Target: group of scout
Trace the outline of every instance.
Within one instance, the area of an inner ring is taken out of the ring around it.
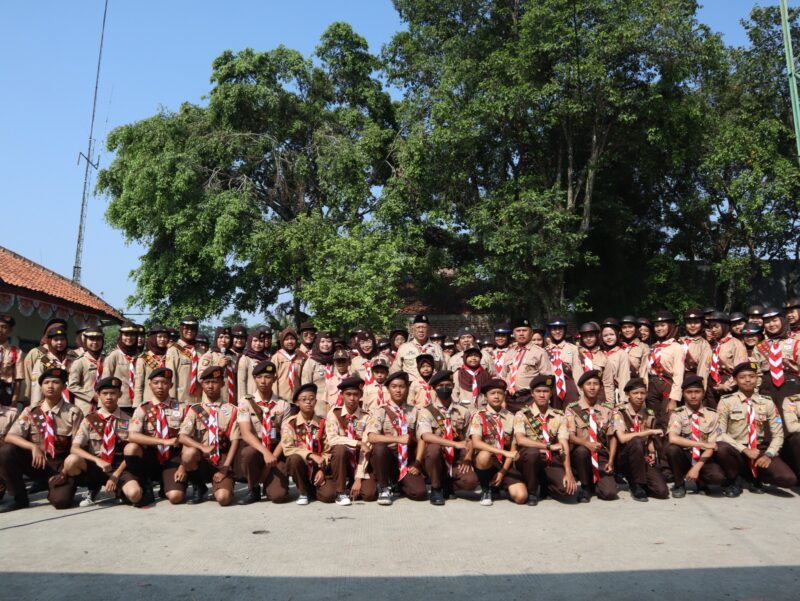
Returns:
[[[308,323],[281,331],[274,349],[270,329],[218,328],[208,350],[198,347],[198,319],[185,317],[176,333],[156,324],[143,335],[140,325],[123,323],[115,349],[104,357],[104,332],[97,327],[80,331],[76,349],[68,349],[66,322],[48,322],[40,345],[26,354],[10,343],[15,320],[0,314],[0,494],[8,497],[0,512],[28,507],[30,492],[44,489],[55,508],[71,508],[79,485],[88,488],[82,507],[96,503],[101,490],[137,507],[153,503],[157,494],[171,503],[203,503],[211,495],[221,506],[234,503],[234,482],[246,482],[248,491],[238,504],[289,501],[289,477],[296,485],[300,506],[311,500],[349,506],[354,498],[389,506],[398,494],[439,506],[458,492],[480,491],[480,505],[489,505],[502,494],[515,503],[533,505],[546,495],[563,500],[616,499],[620,489],[629,488],[633,499],[664,498],[686,496],[688,480],[699,493],[718,485],[726,497],[740,496],[743,486],[758,494],[768,486],[793,488],[800,472],[800,359],[800,299],[791,299],[781,308],[752,306],[746,314],[728,314],[711,308],[686,311],[680,336],[675,314],[660,310],[652,320],[630,316],[585,323],[569,338],[567,320],[557,316],[541,328],[525,318],[496,326],[492,338],[480,341],[465,327],[454,341],[430,331],[427,315],[415,316],[409,332],[395,329],[385,340],[359,329],[345,341]]]

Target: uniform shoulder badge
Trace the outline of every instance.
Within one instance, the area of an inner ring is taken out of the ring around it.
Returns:
[[[578,409],[579,407],[579,402],[573,402],[568,405],[568,408],[573,409]]]
[[[557,415],[562,415],[565,413],[561,410],[557,409],[552,409],[553,413],[554,413]]]
[[[680,413],[683,411],[684,407],[677,407],[672,409],[672,413]]]
[[[606,402],[602,404],[602,406],[611,410],[614,410],[614,404],[610,402]]]
[[[254,400],[255,398],[255,396],[251,394],[247,394],[242,397],[246,400]]]
[[[648,408],[646,410],[648,416],[652,416],[654,415],[654,411],[652,409]]]
[[[708,407],[704,407],[705,410],[710,411],[716,413],[716,409],[714,408]]]

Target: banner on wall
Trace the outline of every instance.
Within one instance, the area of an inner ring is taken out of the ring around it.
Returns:
[[[5,313],[15,307],[25,317],[31,317],[35,311],[44,322],[54,316],[68,321],[72,320],[78,328],[99,326],[99,319],[97,315],[74,310],[57,304],[8,293],[0,293],[0,313]]]

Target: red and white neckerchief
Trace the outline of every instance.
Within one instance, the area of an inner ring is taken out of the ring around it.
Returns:
[[[66,385],[62,391],[62,398],[64,402],[71,403],[71,393]],[[59,362],[59,367],[69,373],[69,360],[67,356],[62,360],[55,359]]]
[[[212,405],[208,405],[207,411],[209,416],[208,421],[208,443],[212,448],[209,458],[214,465],[218,465],[220,458],[219,441],[219,427],[218,412],[216,407]]]
[[[565,377],[561,353],[561,349],[554,345],[550,347],[550,358],[554,373],[556,391],[558,398],[563,400],[566,394]]]
[[[447,410],[442,407],[440,410],[443,418],[442,425],[443,433],[442,438],[449,441],[454,441],[454,433],[451,419],[447,413]],[[451,446],[444,446],[442,448],[445,461],[448,470],[448,474],[452,476],[453,465],[455,456],[455,448]]]
[[[504,449],[505,441],[504,430],[501,416],[497,413],[490,415],[485,411],[480,411],[479,413],[482,423],[482,435],[484,440],[494,437],[494,446],[501,451]],[[503,455],[499,453],[495,455],[497,459],[502,461]],[[491,431],[489,423],[491,421]]]
[[[690,344],[696,340],[698,339],[695,336],[694,338],[686,336],[681,339],[681,344],[684,351],[685,355],[689,355],[689,350]]]
[[[733,337],[729,334],[718,341],[713,350],[709,375],[716,384],[719,384],[721,380],[720,371],[720,350],[722,345],[729,342]]]
[[[748,449],[757,449],[757,430],[756,413],[752,399],[745,399],[744,402],[747,408],[746,417],[748,432]],[[754,460],[750,459],[750,468],[753,476],[757,478],[757,468]]]
[[[661,366],[662,350],[667,347],[672,343],[672,339],[656,343],[651,350],[649,358],[649,363],[650,367],[656,374],[660,375],[663,370],[662,366]]]
[[[550,444],[551,437],[547,421],[546,415],[539,414],[537,418],[540,423],[542,431],[542,438],[544,443],[548,445]],[[546,448],[545,451],[546,464],[549,466],[552,461],[552,452],[550,448]]]
[[[591,406],[588,410],[588,430],[589,438],[592,443],[598,443],[598,425],[595,416],[595,408]],[[597,483],[600,477],[599,466],[599,456],[597,451],[590,451],[591,458],[591,462],[593,474],[593,482]]]
[[[471,384],[471,388],[472,400],[473,404],[477,404],[477,399],[480,391],[478,387],[478,376],[482,370],[480,366],[473,371],[465,365],[461,367],[472,378]]]
[[[636,347],[638,345],[634,342],[622,342],[620,346],[626,353],[630,354],[631,349]]]
[[[266,404],[262,401],[257,401],[257,403],[262,409],[261,428],[260,438],[263,445],[271,452],[271,436],[273,416],[272,415],[272,410],[276,403],[273,399],[268,402]]]
[[[419,386],[425,391],[425,406],[426,406],[432,403],[431,387],[425,379],[420,378],[418,382]]]
[[[510,367],[508,377],[508,388],[509,394],[513,395],[516,391],[516,381],[521,364],[528,349],[526,345],[518,348],[514,359]]]
[[[95,390],[98,383],[102,378],[103,370],[103,363],[104,359],[102,355],[101,355],[96,359],[92,357],[90,353],[87,352],[85,356],[89,362],[91,364],[95,365],[96,370],[95,385]]]
[[[284,349],[280,349],[279,353],[285,357],[289,363],[289,369],[287,377],[288,384],[291,395],[295,394],[294,393],[295,387],[296,382],[295,381],[297,372],[295,363],[296,353],[290,354]]]
[[[364,361],[363,366],[365,373],[365,379],[364,381],[365,385],[371,385],[374,381],[374,377],[372,371],[373,364],[372,361]]]
[[[322,431],[323,425],[317,426],[317,432],[314,431],[314,426],[313,422],[309,422],[306,424],[305,435],[305,444],[310,453],[315,453],[315,446],[314,442],[316,437],[316,433]],[[310,461],[308,467],[308,476],[310,481],[313,477],[313,473],[315,465],[313,461]],[[321,454],[321,448],[319,450]]]
[[[234,390],[235,386],[234,361],[230,359],[226,364],[226,378],[227,398],[229,403],[235,404],[235,394]],[[225,352],[222,356],[228,356]]]
[[[697,411],[692,413],[691,418],[691,440],[694,442],[700,442],[700,421],[701,413]],[[701,449],[697,446],[693,446],[691,450],[692,462],[693,465],[699,461],[701,456]]]
[[[355,423],[358,417],[354,414],[346,414],[345,417],[347,424],[346,434],[349,439],[356,440]],[[357,451],[358,447],[351,447],[347,446],[349,461],[351,470],[354,474],[357,466]]]
[[[151,401],[156,411],[157,421],[155,425],[155,430],[156,437],[163,439],[169,439],[169,430],[166,412],[163,404],[154,399]],[[170,446],[161,444],[157,446],[157,456],[159,463],[164,464],[169,457],[170,451]]]
[[[405,436],[408,432],[407,422],[402,408],[390,409],[388,405],[384,408],[389,416],[396,436]],[[408,444],[397,444],[397,448],[399,472],[398,482],[402,480],[408,473]]]
[[[641,428],[641,423],[638,414],[634,416],[633,423],[633,429],[634,433],[639,433]]]
[[[378,401],[377,406],[381,407],[385,405],[386,403],[384,393],[384,387],[382,384],[378,384],[377,387],[377,391]]]
[[[44,438],[45,453],[54,459],[55,454],[55,442],[54,419],[53,410],[48,411],[43,411],[45,425]]]
[[[116,418],[112,415],[110,415],[104,419],[104,426],[102,446],[100,454],[100,459],[112,464],[116,446]]]
[[[501,349],[495,349],[494,361],[494,365],[496,372],[498,375],[501,373],[503,365],[503,360],[506,353],[507,349],[503,348]]]
[[[782,353],[780,340],[772,340],[768,342],[769,348],[768,359],[771,379],[775,387],[781,387],[784,383],[783,355]]]
[[[593,354],[590,350],[586,349],[581,349],[581,353],[584,372],[587,372],[593,370]]]
[[[17,347],[13,345],[9,347],[10,367],[14,367],[16,365],[19,354],[19,351]],[[0,345],[0,365],[2,365],[4,358],[4,350]]]
[[[136,366],[137,356],[133,355],[130,356],[121,351],[128,364],[128,380],[127,387],[129,399],[133,401],[135,394]]]
[[[193,345],[189,345],[185,345],[191,350],[191,368],[190,375],[189,394],[192,395],[196,394],[198,379],[198,371],[199,357],[197,352]]]

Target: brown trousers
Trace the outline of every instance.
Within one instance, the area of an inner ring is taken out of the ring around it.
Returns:
[[[332,447],[332,453],[330,463],[330,475],[335,487],[336,493],[345,493],[348,489],[348,482],[352,483],[355,475],[351,466],[351,453],[346,445],[337,445]],[[374,475],[370,473],[369,477],[361,480],[361,491],[357,498],[369,502],[377,500],[377,484]],[[319,492],[317,498],[323,502],[333,502],[335,498],[320,498]]]
[[[390,480],[396,482],[399,476],[399,470],[397,450],[389,447],[386,443],[375,443],[373,446],[370,461],[378,486],[384,488],[389,486]],[[402,494],[411,500],[422,501],[427,499],[427,493],[424,476],[407,473],[405,477],[398,483]],[[412,450],[409,446],[409,466],[413,461]]]
[[[437,489],[445,488],[449,490],[472,491],[478,486],[478,479],[473,469],[465,473],[461,473],[457,468],[463,463],[466,451],[462,449],[455,449],[452,473],[452,477],[448,472],[443,447],[437,444],[427,443],[423,454],[424,462],[424,472],[428,476],[432,488]]]
[[[547,464],[545,454],[538,449],[527,447],[522,447],[519,452],[519,458],[516,463],[517,468],[521,471],[523,481],[528,489],[529,494],[539,495],[541,483],[547,484],[547,493],[553,497],[564,499],[569,497],[565,489],[563,482],[565,471],[563,464],[557,453],[553,453],[550,465]]]
[[[146,481],[159,481],[164,492],[176,491],[185,492],[188,486],[187,482],[176,482],[174,477],[181,465],[181,448],[171,448],[169,457],[163,464],[158,461],[157,449],[153,446],[144,446],[142,458],[125,456],[128,468],[141,485],[146,485]]]
[[[747,480],[754,481],[749,460],[744,454],[728,443],[719,442],[716,457],[725,475],[727,482],[732,482],[740,475]],[[791,488],[797,484],[797,478],[791,468],[776,455],[768,468],[757,468],[757,482],[769,484],[782,488]]]
[[[692,466],[691,455],[691,449],[682,447],[672,444],[667,444],[664,453],[674,479],[675,486],[683,486],[685,483],[685,478],[686,474]],[[701,468],[699,483],[711,485],[722,485],[726,480],[724,472],[722,468],[717,461],[715,456],[705,460]]]
[[[593,471],[591,463],[591,452],[585,446],[574,445],[571,450],[571,459],[573,471],[575,476],[581,483],[584,486],[594,487],[598,498],[602,500],[615,500],[618,496],[618,488],[615,479],[612,475],[605,473],[605,468],[608,463],[609,457],[608,451],[604,448],[598,450],[599,478],[597,483],[593,483]]]
[[[579,400],[580,394],[573,378],[565,374],[565,396],[563,400],[559,398],[554,388],[551,400],[551,404],[554,409],[564,411],[570,404]]]
[[[784,384],[780,387],[776,387],[772,381],[769,370],[762,373],[762,381],[759,389],[759,393],[770,397],[773,401],[782,418],[783,416],[783,402],[787,396],[800,394],[800,378],[796,375],[784,371]]]
[[[669,401],[669,396],[672,385],[670,381],[663,377],[652,373],[649,378],[648,390],[646,400],[646,406],[654,412],[655,416],[655,427],[663,430],[667,429],[669,418],[667,409]]]
[[[67,454],[58,455],[54,458],[46,456],[44,468],[36,469],[32,467],[32,453],[28,450],[6,442],[0,448],[0,476],[6,482],[9,492],[17,500],[23,502],[28,500],[28,496],[24,482],[24,476],[36,481],[46,483],[48,487],[48,501],[57,509],[66,509],[71,507],[77,487],[76,480],[70,477],[65,478],[63,483],[56,485],[49,481],[51,477],[60,474]]]
[[[785,434],[784,444],[780,453],[781,457],[796,474],[800,474],[800,432],[789,434]]]
[[[286,458],[286,469],[288,474],[294,482],[300,495],[304,495],[315,498],[323,502],[330,503],[334,501],[337,493],[336,484],[332,478],[326,478],[323,486],[315,487],[312,480],[320,469],[315,465],[311,471],[311,476],[309,476],[309,465],[301,455],[297,454],[293,454]]]
[[[263,484],[268,498],[274,503],[283,503],[289,499],[289,489],[286,459],[282,456],[273,467],[268,467],[265,463],[262,453],[257,449],[244,443],[240,443],[240,447],[233,465],[235,478],[239,480],[246,480],[248,488],[252,489]]]
[[[668,486],[662,473],[655,467],[648,464],[646,460],[646,454],[647,448],[645,438],[637,437],[624,444],[619,444],[617,458],[617,466],[620,472],[633,484],[643,485],[651,497],[666,499],[669,495]]]
[[[111,474],[105,472],[98,467],[95,463],[86,461],[87,468],[86,471],[78,477],[78,483],[85,486],[90,490],[98,490],[106,484]],[[127,470],[124,470],[117,480],[116,497],[126,502],[128,501],[122,491],[123,486],[131,481],[136,481],[136,477]],[[113,465],[114,469],[119,468],[119,462],[115,461]]]

